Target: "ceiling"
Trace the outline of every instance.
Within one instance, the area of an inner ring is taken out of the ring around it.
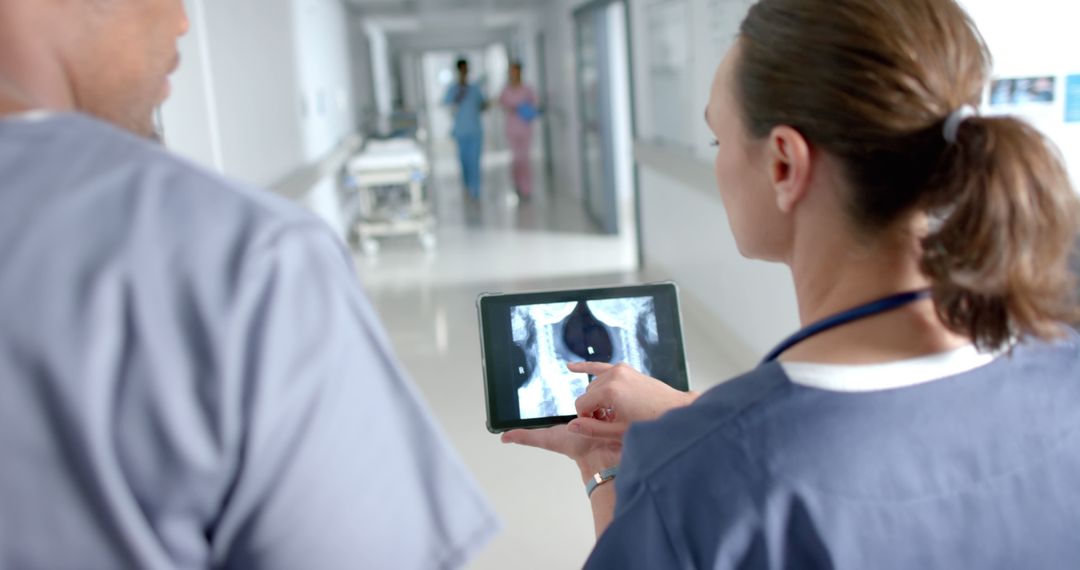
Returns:
[[[470,12],[474,14],[481,13],[503,12],[513,10],[531,9],[547,4],[550,0],[345,0],[364,14],[408,14],[439,13],[458,10]]]
[[[538,10],[550,5],[551,0],[346,0],[355,16],[362,20],[373,22],[382,27],[393,49],[427,50],[438,49],[459,49],[508,41],[519,24],[524,13]]]

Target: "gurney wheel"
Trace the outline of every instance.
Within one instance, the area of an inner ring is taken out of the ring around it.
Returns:
[[[365,255],[370,256],[376,256],[379,251],[379,245],[377,241],[373,239],[362,239],[360,244],[362,250]]]
[[[432,234],[428,233],[421,233],[419,238],[421,245],[425,251],[433,251],[437,245],[437,241],[436,237]]]

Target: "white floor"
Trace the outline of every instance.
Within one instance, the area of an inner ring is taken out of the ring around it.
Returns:
[[[366,288],[382,317],[401,360],[412,375],[447,434],[488,495],[503,522],[503,530],[470,567],[480,569],[581,567],[594,543],[589,507],[576,469],[567,458],[532,449],[506,446],[486,430],[475,301],[480,292],[526,290],[637,282],[646,279],[634,270],[633,246],[616,237],[600,235],[569,192],[552,192],[547,184],[539,184],[533,200],[515,205],[509,197],[507,170],[496,162],[485,177],[485,197],[478,206],[465,203],[453,169],[437,168],[435,194],[439,218],[438,249],[426,254],[412,238],[387,239],[376,258],[357,255],[357,264]],[[705,344],[707,325],[687,314],[684,326],[691,371],[701,378],[724,379],[736,372]],[[693,389],[705,389],[712,383],[692,380]]]

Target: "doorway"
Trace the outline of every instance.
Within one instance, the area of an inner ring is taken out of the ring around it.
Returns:
[[[633,128],[627,12],[626,0],[600,0],[580,8],[574,15],[577,50],[577,78],[581,167],[583,186],[583,200],[586,211],[605,233],[636,232],[635,189],[631,143]]]

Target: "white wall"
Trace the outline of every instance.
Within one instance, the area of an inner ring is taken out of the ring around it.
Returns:
[[[345,12],[339,0],[184,0],[194,26],[190,35],[181,42],[182,69],[174,78],[174,96],[162,107],[166,142],[171,148],[199,163],[249,183],[265,187],[273,184],[324,154],[354,126]]]
[[[191,26],[190,32],[179,41],[179,49],[182,59],[181,65],[171,78],[172,92],[169,100],[161,109],[165,140],[170,147],[197,163],[219,172],[223,169],[219,135],[217,135],[216,100],[213,96],[213,78],[206,60],[208,41],[206,36],[205,15],[201,2],[185,1]]]
[[[371,47],[365,31],[363,18],[353,15],[349,15],[347,25],[347,33],[349,41],[351,77],[352,75],[353,113],[361,133],[366,123],[375,112],[375,92],[373,82],[373,72],[371,63]]]
[[[203,0],[210,50],[208,62],[214,79],[224,171],[228,175],[262,186],[269,186],[305,162],[300,119],[302,107],[296,62],[296,49],[293,22],[294,14],[291,0],[239,0],[228,2]]]
[[[293,0],[294,37],[296,38],[295,60],[302,99],[308,102],[305,106],[309,112],[301,117],[305,162],[314,162],[336,148],[343,138],[353,132],[356,124],[347,14],[340,0]]]

